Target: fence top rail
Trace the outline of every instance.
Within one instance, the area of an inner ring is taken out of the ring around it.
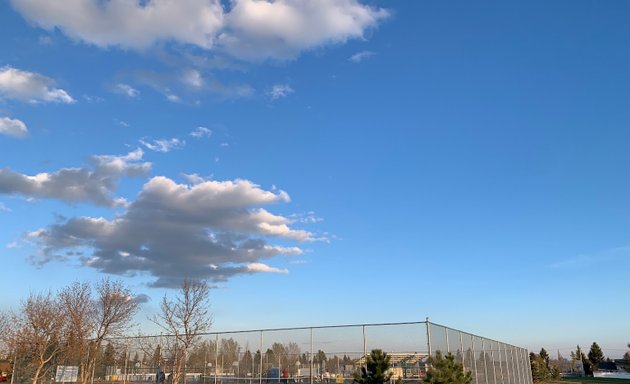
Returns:
[[[492,342],[496,342],[501,344],[520,349],[527,350],[526,348],[521,347],[511,344],[493,339],[475,334],[446,326],[444,325],[433,322],[427,321],[430,325],[433,325],[441,327],[450,330],[462,333],[463,334],[471,336],[478,338],[487,340]]]
[[[223,331],[219,331],[199,333],[197,336],[216,336],[224,334],[252,333],[257,332],[267,332],[290,331],[305,330],[326,329],[339,328],[362,327],[387,326],[419,325],[428,323],[425,321],[414,321],[410,322],[395,322],[373,323],[348,324],[338,325],[309,326],[293,327],[271,328],[267,328],[243,330]],[[178,335],[172,334],[160,334],[158,335],[137,335],[108,337],[107,340],[139,339],[145,338],[175,337]]]

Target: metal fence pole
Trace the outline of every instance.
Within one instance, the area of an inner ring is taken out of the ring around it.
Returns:
[[[219,336],[218,332],[215,336],[215,361],[214,368],[215,373],[214,378],[214,384],[217,384],[218,363],[218,358],[219,340]]]
[[[313,347],[313,329],[311,326],[310,331],[310,370],[309,374],[310,378],[310,384],[313,384],[313,370],[314,366],[313,365],[313,352],[314,354]]]
[[[492,363],[493,373],[494,384],[497,384],[496,371],[495,356],[494,358],[495,352],[494,346],[495,344],[496,343],[498,344],[497,342],[493,341],[491,343],[492,347],[491,350],[491,359]]]
[[[462,362],[461,362],[464,369],[465,369],[465,355],[463,343],[463,335],[460,331],[459,333],[460,337],[460,347]]]
[[[473,357],[473,363],[475,378],[475,383],[478,384],[479,384],[478,378],[477,361],[475,354],[475,345],[474,340],[475,342],[475,336],[471,335],[471,346]]]
[[[528,351],[526,350],[525,349],[525,353],[527,357],[527,370],[528,384],[534,383],[533,382],[533,380],[531,368],[531,363]],[[559,352],[558,353],[559,355]]]
[[[444,327],[445,337],[446,345],[446,349],[447,353],[450,353],[450,347],[449,343],[448,328],[446,327]]]
[[[502,343],[498,343],[498,351],[500,368],[501,376],[501,383],[504,384],[505,384],[505,378],[503,370],[503,359],[501,353],[501,347]]]
[[[486,384],[491,384],[489,383],[488,382],[488,355],[486,352],[486,346],[485,339],[481,338],[481,357],[483,357],[483,372],[486,380]]]
[[[262,374],[263,354],[263,331],[260,331],[260,353],[259,372],[259,383],[262,384]]]
[[[426,325],[427,341],[428,351],[428,355],[431,356],[432,352],[431,343],[430,326],[430,322],[428,316],[426,319]]]

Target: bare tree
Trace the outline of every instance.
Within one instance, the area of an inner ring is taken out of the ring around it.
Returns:
[[[121,281],[112,281],[106,278],[97,283],[96,288],[96,297],[93,321],[93,336],[89,355],[90,357],[86,368],[88,372],[93,372],[96,361],[97,352],[100,350],[103,342],[106,338],[111,337],[122,336],[132,325],[132,321],[139,308],[139,304],[134,299],[129,289],[125,287]],[[87,376],[82,382],[87,384]]]
[[[79,365],[80,380],[83,384],[87,382],[91,373],[87,366],[90,359],[89,341],[93,333],[95,316],[95,303],[92,297],[92,289],[88,283],[82,283],[76,282],[71,285],[61,290],[59,294],[60,303],[66,313],[68,330],[67,334],[68,354],[69,360],[74,361]]]
[[[177,384],[186,373],[185,364],[188,351],[199,338],[201,334],[208,331],[212,324],[212,318],[209,312],[209,287],[206,281],[196,281],[185,280],[178,294],[174,300],[169,300],[165,294],[161,304],[161,312],[150,319],[172,337],[172,342],[167,346],[173,362],[173,383]]]
[[[12,326],[7,339],[11,348],[15,351],[22,351],[33,373],[32,383],[36,384],[48,369],[51,362],[64,351],[65,314],[61,309],[59,301],[50,293],[44,294],[31,294],[21,305],[20,312],[12,314],[11,318]]]
[[[96,283],[95,292],[89,284],[76,282],[60,292],[59,296],[63,309],[68,317],[68,344],[71,348],[70,352],[80,363],[80,383],[87,384],[93,374],[98,354],[101,349],[104,340],[109,337],[122,336],[132,325],[132,320],[139,308],[138,303],[134,300],[130,291],[119,281],[112,281],[106,278]]]

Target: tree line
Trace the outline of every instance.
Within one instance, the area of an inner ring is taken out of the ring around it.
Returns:
[[[112,340],[123,337],[135,326],[133,319],[138,312],[140,304],[135,298],[130,289],[121,282],[105,278],[95,283],[75,282],[57,292],[31,293],[20,305],[18,309],[0,312],[0,353],[15,366],[19,362],[21,381],[28,379],[33,384],[41,383],[53,377],[55,367],[60,363],[78,367],[77,383],[91,384],[95,376],[103,374],[104,364],[116,364],[116,354]],[[184,281],[175,298],[170,299],[165,295],[161,302],[159,313],[150,318],[168,337],[168,342],[161,347],[171,358],[173,382],[178,383],[185,373],[185,357],[201,333],[208,331],[212,323],[209,311],[209,287],[205,281]],[[125,353],[125,361],[130,357]],[[141,360],[137,354],[134,359]]]
[[[570,360],[564,358],[560,356],[555,360],[551,360],[548,352],[543,347],[538,354],[530,352],[530,360],[533,382],[542,382],[559,379],[562,371],[566,371],[578,373],[582,373],[587,376],[592,376],[599,368],[601,362],[613,362],[610,358],[605,357],[603,351],[597,342],[593,342],[587,354],[586,355],[578,344],[576,350],[570,352]],[[630,373],[630,351],[624,354],[621,368]],[[630,342],[627,347],[630,348]]]

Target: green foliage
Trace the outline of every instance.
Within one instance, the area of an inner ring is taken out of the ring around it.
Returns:
[[[472,381],[472,372],[465,372],[462,364],[456,362],[454,357],[449,351],[445,356],[439,351],[437,351],[434,356],[431,356],[428,361],[429,367],[423,382],[426,384],[470,384]]]
[[[540,355],[537,355],[533,353],[530,353],[530,362],[533,382],[537,383],[544,382],[548,381],[551,377],[551,372],[547,365],[547,362],[544,354]],[[543,349],[541,352],[545,351]]]
[[[592,376],[592,372],[593,372],[591,363],[586,356],[582,351],[579,345],[578,344],[575,354],[576,359],[582,362],[584,370],[584,374],[587,376]]]
[[[373,349],[366,357],[366,361],[365,366],[361,367],[361,372],[355,372],[353,380],[358,384],[382,384],[388,382],[391,378],[391,373],[389,372],[390,364],[390,356],[379,349]]]
[[[543,348],[541,348],[541,350],[539,354],[540,358],[544,360],[547,367],[548,369],[549,367],[549,360],[550,358],[548,352]]]
[[[593,371],[597,369],[598,364],[604,360],[604,356],[602,351],[599,345],[595,342],[593,342],[593,343],[588,354],[588,359],[593,367]]]

